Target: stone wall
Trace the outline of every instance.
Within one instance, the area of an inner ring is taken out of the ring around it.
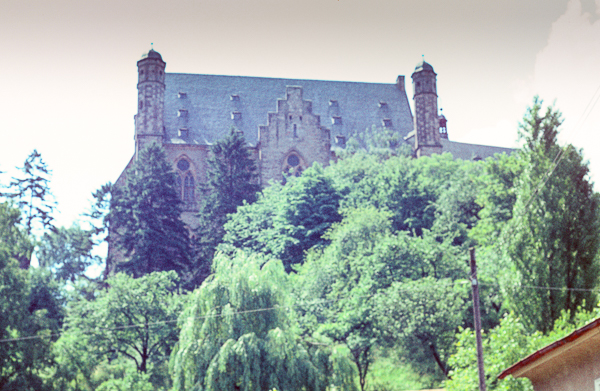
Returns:
[[[286,88],[286,98],[277,101],[277,112],[268,114],[268,124],[259,128],[259,160],[260,184],[265,187],[270,180],[279,181],[284,181],[284,171],[291,175],[298,175],[316,161],[323,165],[328,165],[331,154],[330,131],[320,125],[320,117],[312,113],[312,105],[310,101],[303,100],[302,93],[302,87],[290,86]]]

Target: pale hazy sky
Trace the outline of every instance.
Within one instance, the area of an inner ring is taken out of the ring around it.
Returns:
[[[439,105],[448,119],[448,133],[451,140],[515,147],[518,122],[535,93],[562,110],[565,117],[561,139],[583,148],[598,181],[600,177],[600,104],[596,105],[589,116],[581,116],[600,84],[600,0],[465,0],[461,1],[423,0],[410,2],[374,0],[237,0],[183,1],[0,0],[0,71],[4,80],[0,88],[0,171],[20,166],[32,149],[37,148],[53,171],[52,188],[62,213],[56,218],[59,224],[68,225],[88,207],[92,192],[107,181],[115,181],[133,153],[134,115],[136,111],[137,60],[150,48],[151,41],[167,63],[167,72],[177,72],[338,80],[393,83],[399,73],[409,78],[422,53],[438,74]]]

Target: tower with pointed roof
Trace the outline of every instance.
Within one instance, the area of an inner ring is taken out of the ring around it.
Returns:
[[[159,53],[152,49],[137,62],[138,72],[138,111],[135,117],[135,157],[146,145],[156,142],[162,145],[164,138],[164,123],[163,119],[164,107],[165,83],[165,68],[166,64]]]
[[[414,95],[413,93],[414,105],[414,127],[415,131],[414,152],[417,157],[426,156],[442,152],[442,145],[440,141],[439,122],[437,103],[437,96],[436,75],[432,66],[423,60],[422,62],[418,63],[412,76]]]

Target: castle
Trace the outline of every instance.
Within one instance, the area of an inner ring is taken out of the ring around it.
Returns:
[[[406,142],[411,144],[416,157],[449,151],[455,158],[470,159],[482,159],[500,152],[510,153],[510,149],[449,141],[445,117],[438,114],[436,76],[432,66],[424,61],[418,64],[412,76],[413,94],[415,113],[411,112],[405,88],[405,76],[398,76],[396,82],[388,84],[213,75],[165,73],[166,64],[158,52],[150,50],[138,63],[138,111],[135,117],[135,154],[115,185],[123,185],[127,168],[131,166],[139,151],[152,142],[161,143],[176,173],[181,198],[184,202],[184,221],[193,226],[193,214],[198,207],[197,183],[205,181],[210,144],[226,136],[233,126],[243,133],[257,162],[260,184],[264,186],[271,180],[282,181],[285,173],[298,175],[316,161],[325,166],[335,157],[332,149],[344,147],[346,141],[354,132],[375,126],[397,132]]]

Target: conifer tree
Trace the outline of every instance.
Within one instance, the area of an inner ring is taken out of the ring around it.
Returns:
[[[27,158],[24,163],[23,167],[19,168],[22,173],[21,177],[14,177],[9,185],[7,192],[0,194],[8,198],[14,200],[17,207],[22,211],[23,215],[24,223],[27,233],[31,234],[36,221],[41,225],[37,228],[43,229],[54,228],[52,224],[53,216],[52,216],[55,206],[49,186],[51,172],[38,151],[34,150]]]
[[[110,218],[111,228],[116,234],[116,243],[123,252],[127,260],[116,265],[117,271],[124,271],[136,277],[156,271],[174,270],[181,275],[188,271],[190,258],[189,241],[189,232],[180,218],[181,212],[181,202],[177,193],[175,176],[162,148],[156,144],[152,144],[139,153],[139,158],[128,173],[126,187],[113,191]]]
[[[227,220],[228,215],[236,212],[238,207],[246,203],[253,203],[256,199],[256,194],[260,189],[257,180],[256,165],[250,154],[246,142],[242,133],[233,128],[228,136],[211,147],[211,155],[208,161],[207,183],[202,187],[204,198],[201,204],[199,215],[199,226],[196,231],[195,252],[196,262],[193,279],[195,284],[200,284],[210,271],[210,261],[214,254],[216,247],[221,241],[225,233],[223,226]]]

